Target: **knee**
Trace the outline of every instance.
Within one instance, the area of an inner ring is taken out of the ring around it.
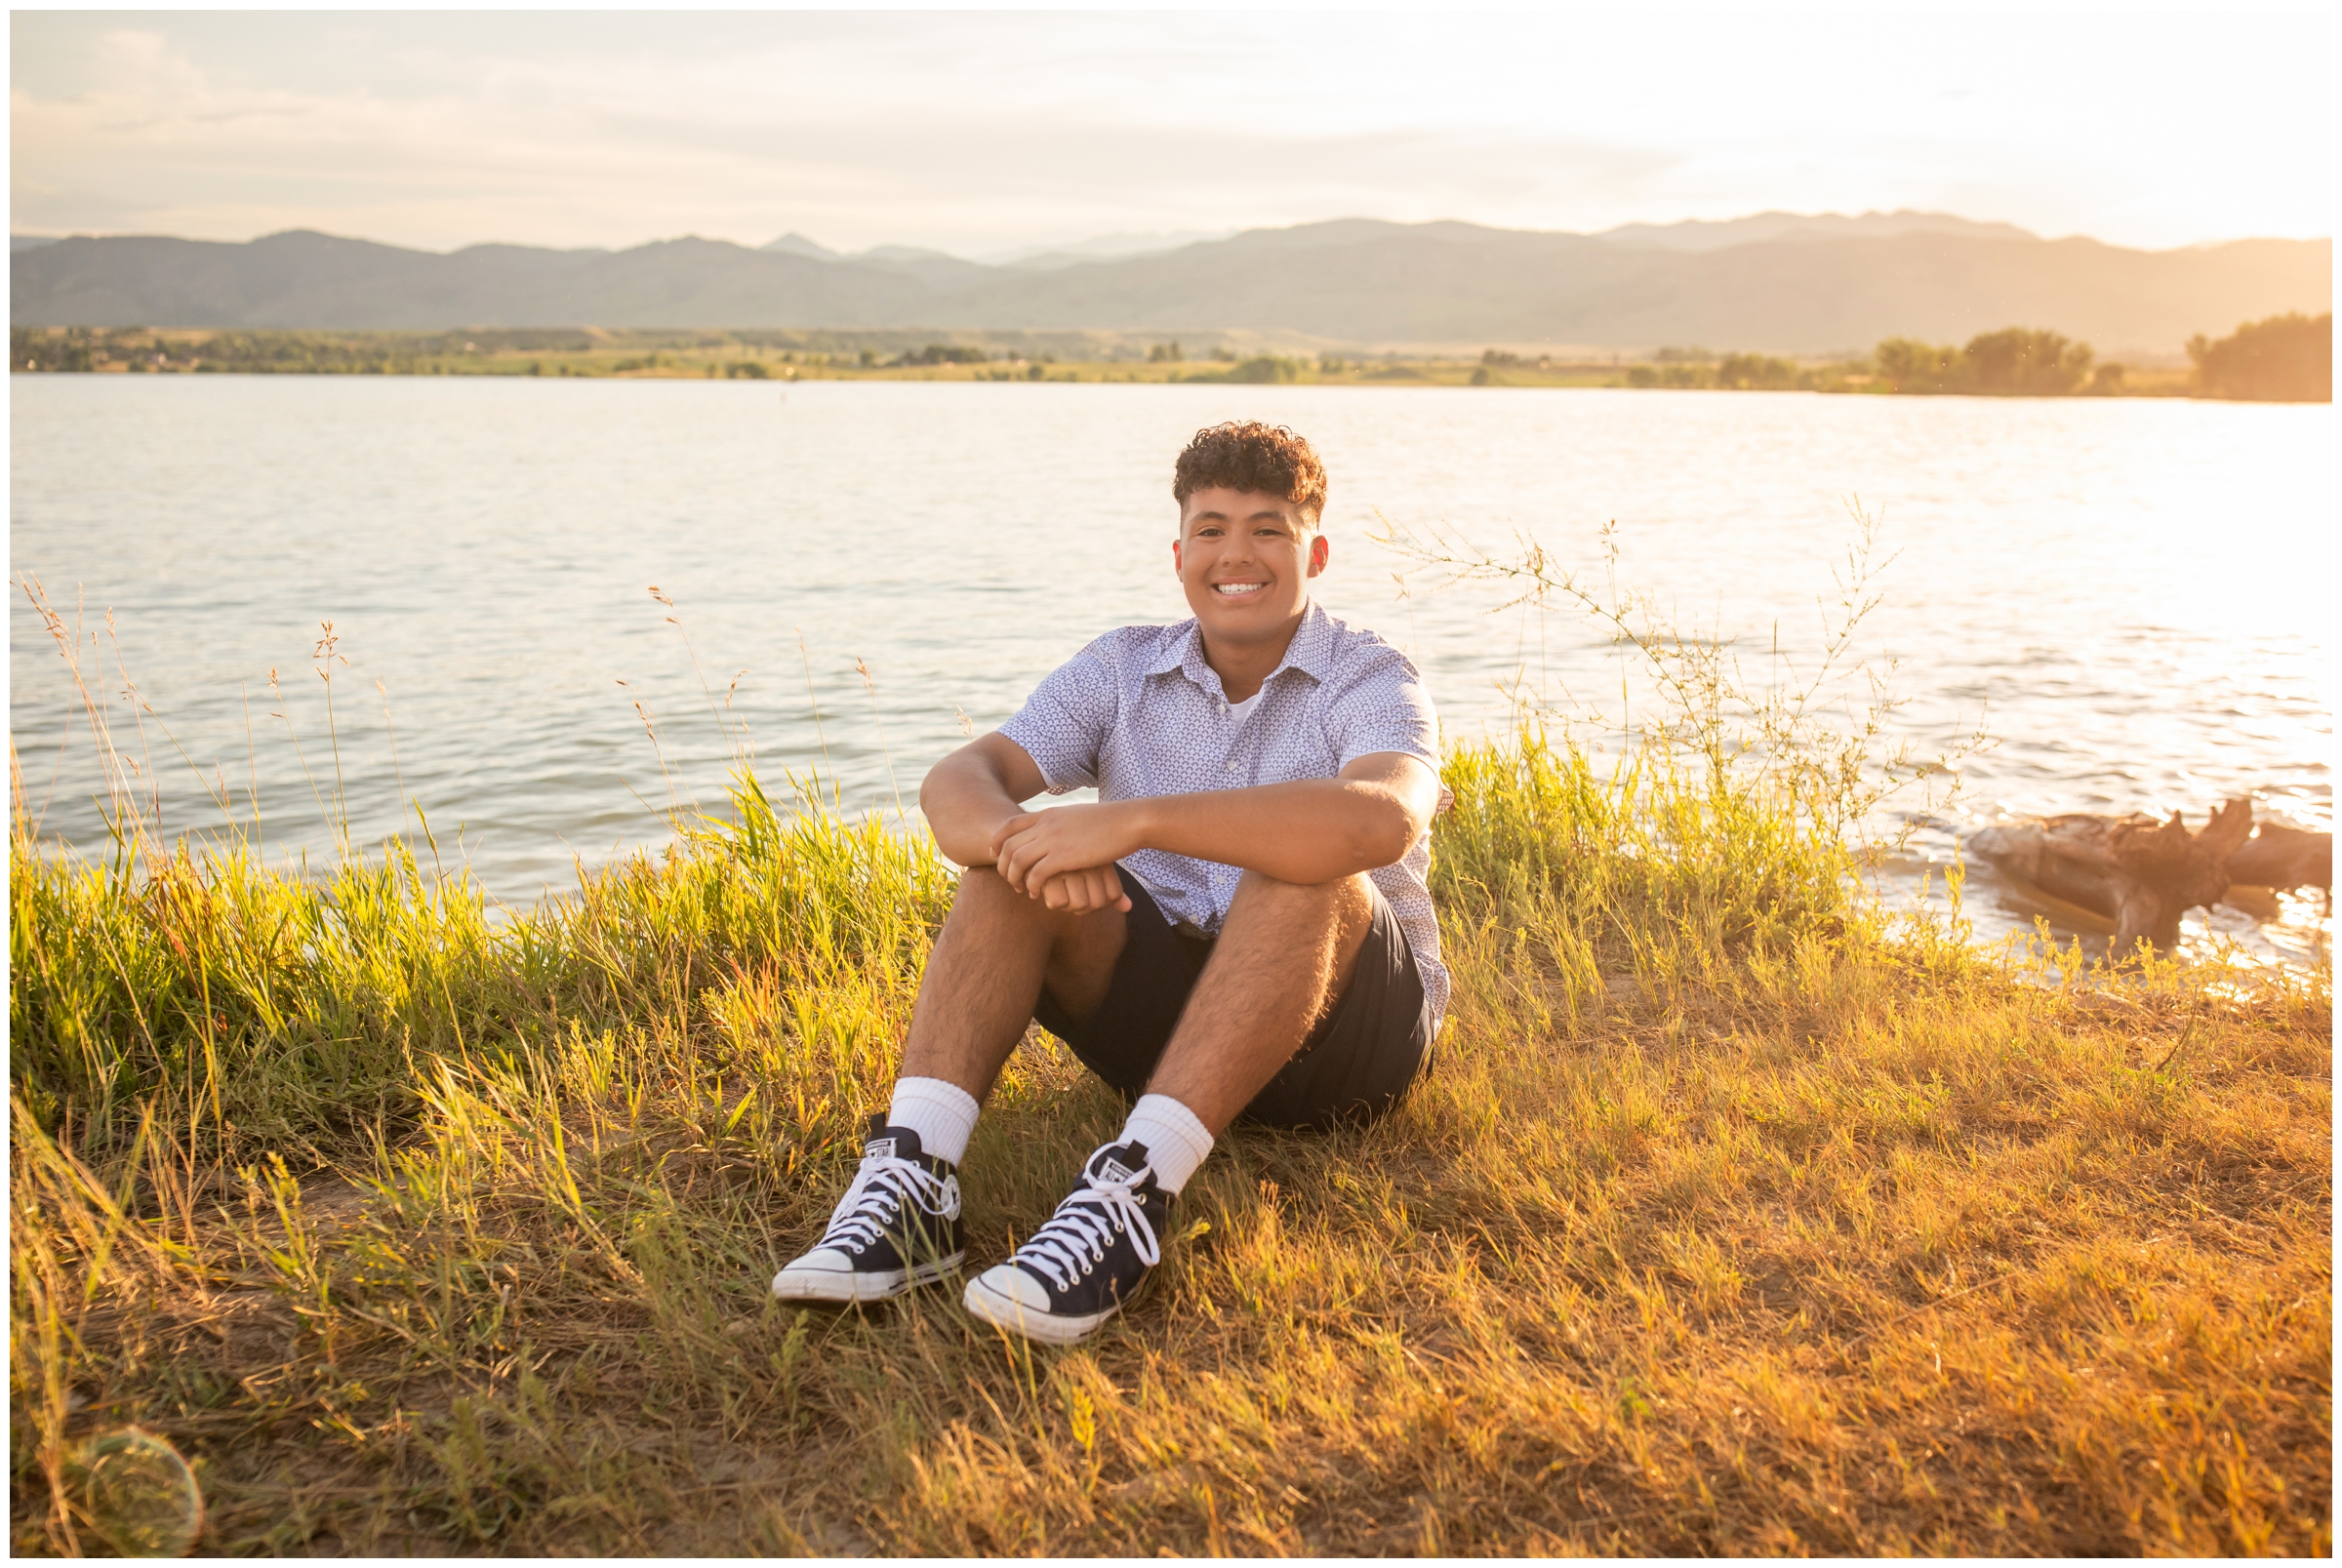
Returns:
[[[1296,916],[1316,912],[1345,926],[1365,924],[1372,916],[1374,889],[1367,874],[1357,873],[1323,883],[1300,884],[1285,882],[1249,869],[1240,878],[1232,907],[1244,905],[1266,907]]]
[[[1281,898],[1313,897],[1330,901],[1340,901],[1366,896],[1371,884],[1369,874],[1361,872],[1320,883],[1296,883],[1284,881],[1255,870],[1244,870],[1237,885],[1239,894],[1249,892],[1256,898],[1277,897]]]
[[[1017,890],[991,866],[971,866],[962,871],[950,912],[950,918],[988,923],[1016,922],[1053,931],[1077,917],[1048,908],[1043,903]]]
[[[971,866],[963,869],[959,877],[955,902],[994,900],[1013,891],[992,866]]]
[[[1028,917],[1046,913],[1037,902],[1017,891],[992,866],[972,866],[962,870],[952,905],[952,914],[957,915],[964,911],[989,917]]]

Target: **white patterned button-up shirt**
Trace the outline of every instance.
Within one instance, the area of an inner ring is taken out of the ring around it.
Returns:
[[[1123,627],[1101,636],[1046,678],[1001,732],[1032,758],[1052,794],[1091,785],[1108,801],[1334,778],[1349,762],[1373,753],[1404,752],[1438,770],[1437,726],[1432,703],[1411,661],[1371,632],[1353,629],[1312,603],[1281,663],[1245,715],[1232,713],[1219,675],[1206,663],[1197,622]],[[1236,867],[1145,848],[1123,862],[1169,917],[1216,935],[1243,872]],[[1427,878],[1430,861],[1428,829],[1399,862],[1368,873],[1393,908],[1419,968],[1434,1022],[1443,1016],[1449,992]]]

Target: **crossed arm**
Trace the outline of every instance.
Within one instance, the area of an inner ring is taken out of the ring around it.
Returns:
[[[1399,862],[1430,823],[1440,791],[1436,775],[1427,762],[1393,751],[1356,758],[1332,779],[1025,811],[1022,804],[1046,787],[1039,769],[1022,747],[993,731],[939,761],[921,785],[920,803],[944,854],[963,866],[993,865],[1011,885],[1056,909],[1083,912],[1110,906],[1129,908],[1112,863],[1147,847],[1238,867],[1300,885],[1323,883]]]

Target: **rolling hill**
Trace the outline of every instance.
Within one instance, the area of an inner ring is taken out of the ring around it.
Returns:
[[[1158,253],[1045,266],[992,265],[895,247],[841,257],[796,235],[762,249],[689,237],[613,252],[480,245],[444,255],[299,230],[238,244],[153,237],[72,237],[11,254],[12,325],[431,329],[508,326],[907,328],[1285,334],[1350,346],[1543,344],[1630,349],[1672,342],[1792,353],[1863,347],[1891,335],[1953,341],[2010,323],[2051,328],[2110,350],[2174,351],[2192,333],[2226,334],[2247,318],[2331,308],[2331,241],[2259,240],[2152,253],[1930,214],[1762,215],[1722,223],[1635,225],[1595,235],[1355,220],[1249,231]]]

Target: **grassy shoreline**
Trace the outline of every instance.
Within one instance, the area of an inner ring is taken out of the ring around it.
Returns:
[[[1895,933],[1846,893],[1847,852],[1756,784],[1649,767],[1608,772],[1566,744],[1455,751],[1433,873],[1457,996],[1433,1075],[1385,1123],[1322,1138],[1236,1132],[1191,1186],[1155,1288],[1092,1347],[1049,1353],[1000,1340],[941,1292],[868,1316],[796,1313],[765,1297],[771,1267],[818,1227],[887,1074],[951,881],[931,849],[868,824],[776,810],[748,785],[730,821],[598,874],[521,920],[492,927],[473,888],[393,854],[301,884],[238,856],[149,851],[141,866],[62,865],[12,844],[12,1540],[25,1552],[175,1543],[168,1462],[125,1466],[116,1434],[135,1426],[193,1464],[204,1551],[1359,1552],[2327,1552],[2331,1549],[2330,977],[2164,964],[2088,972],[2074,953],[1990,959],[1941,930]],[[1037,1035],[995,1092],[965,1168],[973,1247],[989,1258],[1038,1218],[1118,1111],[1064,1052]]]

